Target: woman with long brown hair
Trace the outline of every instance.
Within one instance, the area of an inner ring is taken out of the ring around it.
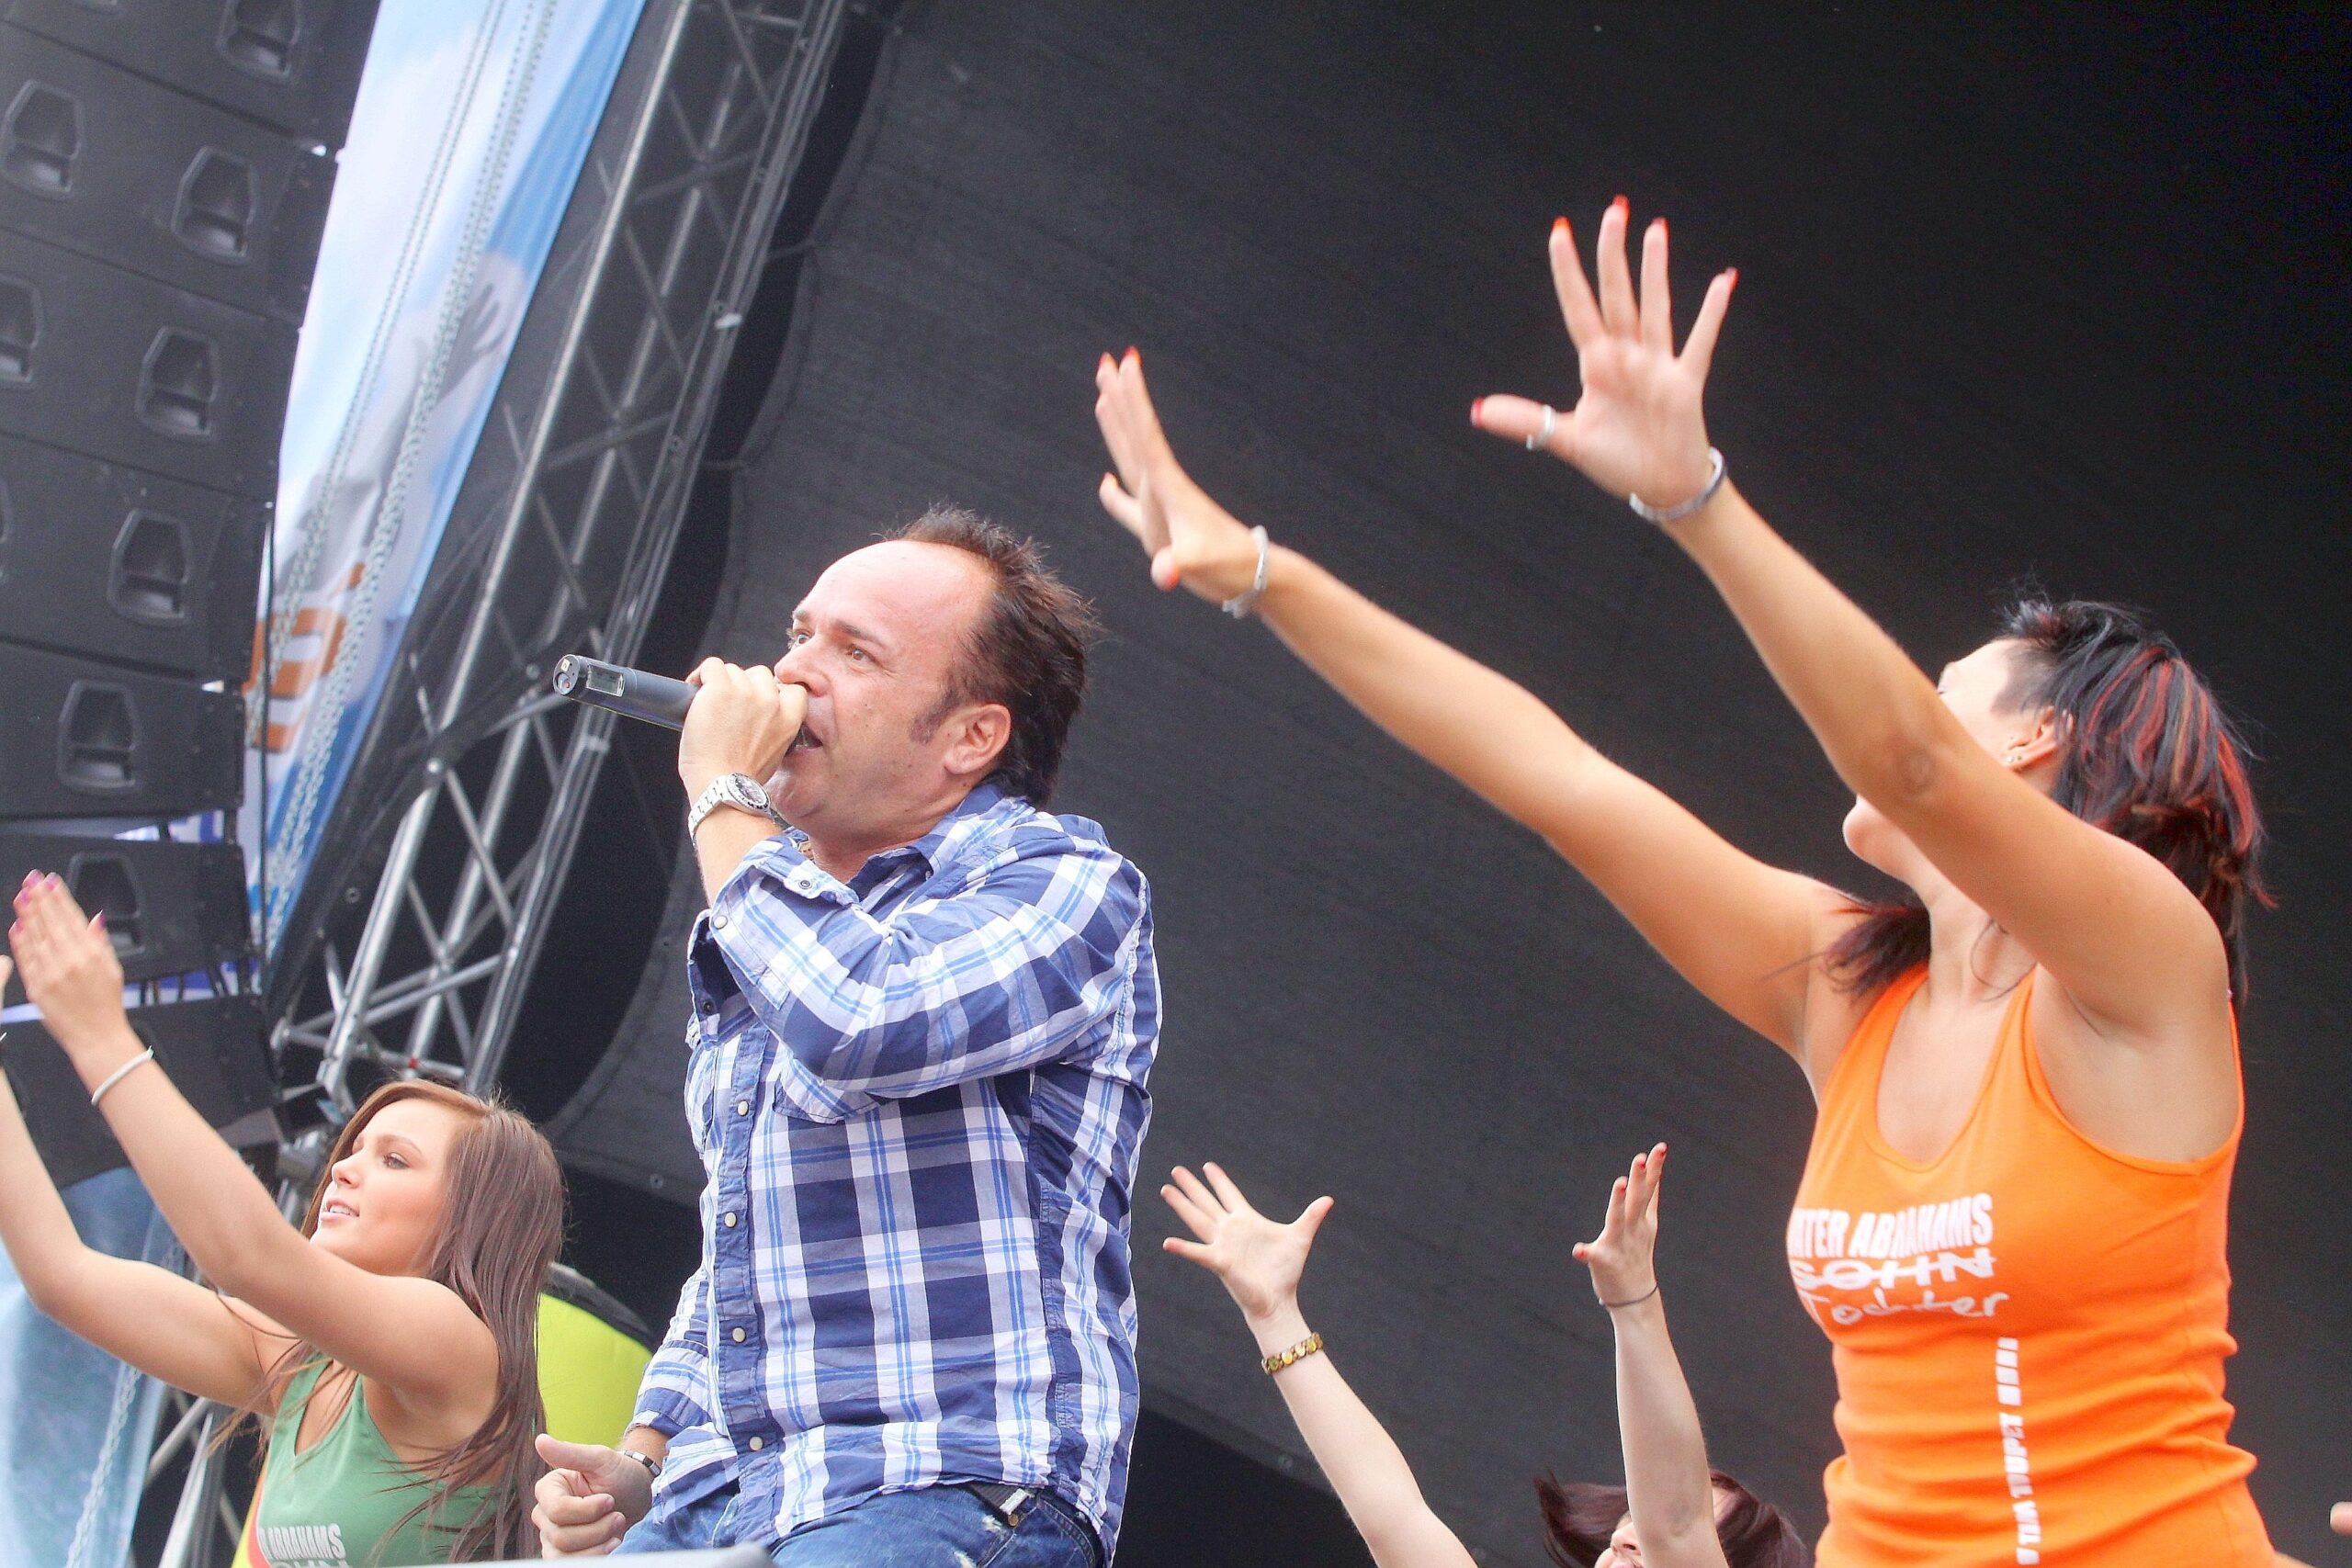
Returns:
[[[17,893],[9,944],[27,990],[175,1235],[213,1288],[84,1247],[37,1153],[13,1095],[0,1079],[0,1235],[34,1304],[66,1327],[166,1383],[249,1412],[269,1427],[263,1473],[245,1542],[256,1568],[300,1560],[378,1568],[520,1555],[533,1548],[525,1483],[537,1472],[531,1443],[542,1422],[536,1354],[537,1296],[561,1240],[561,1175],[547,1140],[520,1115],[436,1084],[397,1081],[377,1089],[339,1133],[300,1230],[288,1224],[259,1180],[178,1092],[129,1025],[121,973],[101,918],[86,919],[57,877],[34,874]]]
[[[2135,616],[2102,604],[2030,604],[1934,682],[1747,503],[1708,439],[1702,398],[1735,275],[1715,276],[1679,353],[1668,309],[1666,224],[1646,230],[1636,287],[1622,197],[1600,220],[1596,295],[1561,220],[1549,255],[1583,388],[1573,410],[1491,396],[1471,409],[1478,428],[1567,462],[1679,546],[1709,578],[1856,799],[1843,824],[1848,846],[1909,889],[1904,901],[1878,908],[1742,853],[1660,792],[1607,760],[1525,690],[1373,605],[1304,557],[1239,523],[1190,480],[1164,438],[1136,355],[1099,364],[1097,414],[1118,470],[1102,480],[1102,504],[1146,546],[1155,581],[1263,617],[1299,656],[1393,736],[1547,840],[1701,992],[1794,1059],[1819,1103],[1812,1150],[1787,1236],[1791,1275],[1833,1347],[1843,1453],[1829,1468],[1823,1564],[2191,1562],[2267,1568],[2272,1557],[2245,1481],[2254,1460],[2228,1441],[2226,1204],[2242,1115],[2233,983],[2261,835],[2237,739],[2211,694],[2175,648]]]

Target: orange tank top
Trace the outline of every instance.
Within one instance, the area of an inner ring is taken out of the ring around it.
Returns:
[[[2214,1155],[2185,1164],[2133,1158],[2098,1146],[2067,1122],[2041,1073],[2030,1026],[2030,976],[2011,999],[1976,1102],[1952,1145],[1928,1164],[1902,1157],[1880,1137],[1876,1111],[1883,1064],[1900,1013],[1927,976],[1924,968],[1891,985],[1867,1013],[1828,1078],[1788,1236],[1789,1264],[1803,1303],[1832,1341],[1842,1454],[1825,1473],[1830,1523],[1816,1553],[1822,1568],[1970,1568],[2009,1563],[2100,1568],[2192,1562],[2202,1568],[2271,1568],[2273,1554],[2245,1481],[2255,1461],[2229,1443],[2222,1361],[2236,1348],[2227,1331],[2226,1206],[2239,1130]]]

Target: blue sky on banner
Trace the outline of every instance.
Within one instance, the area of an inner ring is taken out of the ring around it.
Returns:
[[[349,770],[403,637],[526,310],[641,9],[641,0],[447,0],[381,6],[340,167],[294,371],[274,534],[276,610],[286,641],[261,745],[250,752],[243,831],[251,879],[258,877],[256,845],[270,843],[266,932],[273,942]]]

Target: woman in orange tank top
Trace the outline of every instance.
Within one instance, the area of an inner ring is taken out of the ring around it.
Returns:
[[[1498,396],[1473,406],[1480,428],[1560,457],[1657,525],[1707,573],[1858,800],[1844,824],[1849,846],[1914,896],[1878,908],[1740,853],[1656,789],[1604,759],[1529,693],[1370,604],[1304,557],[1247,528],[1191,481],[1164,438],[1136,355],[1099,364],[1097,414],[1119,472],[1103,479],[1103,505],[1146,546],[1155,581],[1262,617],[1305,660],[1394,736],[1544,837],[1593,882],[1693,986],[1795,1058],[1814,1086],[1821,1114],[1788,1242],[1793,1280],[1835,1348],[1844,1454],[1826,1474],[1831,1522],[1818,1556],[1828,1568],[2041,1563],[2269,1568],[2271,1553],[2244,1482],[2253,1460],[2227,1443],[2225,1210],[2241,1112],[2232,991],[2238,920],[2261,837],[2234,738],[2209,692],[2170,644],[2109,605],[2032,605],[1932,684],[1893,641],[1777,536],[1730,483],[1706,436],[1702,393],[1735,275],[1713,278],[1683,349],[1673,348],[1664,220],[1646,231],[1636,288],[1622,197],[1600,220],[1596,296],[1561,220],[1550,260],[1584,385],[1573,411]]]

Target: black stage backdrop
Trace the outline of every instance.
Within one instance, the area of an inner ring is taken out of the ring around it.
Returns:
[[[2282,1547],[2323,1554],[2324,1504],[2352,1488],[2352,1226],[2346,1225],[2346,623],[2345,27],[2081,12],[2006,20],[1977,13],[1543,3],[1356,6],[963,0],[902,13],[797,276],[788,344],[731,481],[732,533],[691,534],[678,581],[710,585],[705,647],[745,661],[775,656],[794,602],[825,562],[936,498],[956,499],[1036,534],[1112,626],[1058,804],[1099,818],[1152,878],[1167,1008],[1148,1169],[1218,1158],[1272,1212],[1337,1194],[1306,1292],[1339,1362],[1400,1438],[1436,1506],[1494,1563],[1541,1561],[1529,1476],[1618,1473],[1608,1326],[1568,1247],[1595,1227],[1611,1175],[1657,1137],[1677,1148],[1662,1249],[1667,1298],[1717,1461],[1817,1526],[1833,1398],[1826,1349],[1792,1297],[1780,1247],[1811,1115],[1797,1070],[1697,1000],[1563,863],[1361,722],[1262,631],[1150,588],[1133,546],[1096,509],[1091,370],[1097,351],[1142,344],[1176,445],[1209,490],[1408,616],[1529,683],[1600,745],[1758,853],[1854,886],[1870,881],[1839,846],[1840,788],[1718,604],[1677,551],[1569,472],[1472,432],[1469,401],[1495,389],[1570,400],[1574,375],[1543,260],[1555,213],[1589,224],[1613,194],[1672,217],[1683,322],[1714,268],[1743,272],[1709,400],[1713,430],[1747,494],[1930,667],[1975,645],[2017,580],[2148,605],[2259,728],[2280,909],[2256,922],[2245,1041],[2249,1122],[2234,1210],[2239,1438],[2262,1457],[2255,1483]],[[680,935],[699,897],[682,875],[612,1049],[559,1122],[574,1168],[688,1202],[701,1177],[679,1125]],[[1147,1401],[1262,1454],[1300,1448],[1215,1281],[1156,1251],[1170,1223],[1147,1184],[1136,1219]],[[570,905],[646,906],[659,880],[583,854]],[[612,994],[610,955],[569,967],[553,953],[541,993]],[[674,840],[674,786],[656,777],[621,814]],[[611,1010],[570,1034],[576,1054],[610,1028]]]

